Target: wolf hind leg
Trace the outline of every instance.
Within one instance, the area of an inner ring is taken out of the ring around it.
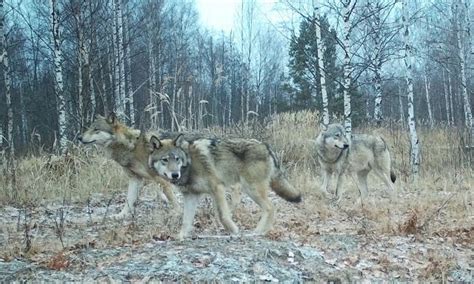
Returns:
[[[250,187],[246,190],[251,199],[258,204],[262,211],[262,215],[254,231],[254,233],[258,235],[262,235],[268,232],[271,228],[273,224],[274,220],[275,210],[271,202],[268,197],[268,183],[261,183]]]
[[[229,207],[227,201],[225,197],[225,187],[221,184],[217,184],[219,185],[214,186],[213,191],[214,202],[220,220],[225,229],[233,234],[237,234],[239,230],[236,224],[232,220]]]
[[[183,194],[184,203],[183,206],[182,227],[178,236],[178,240],[182,240],[189,235],[189,234],[192,230],[193,224],[193,222],[201,196],[202,195],[198,194],[186,193],[188,194]]]
[[[369,171],[367,170],[364,170],[357,172],[357,184],[361,198],[366,199],[368,194],[367,178],[368,176]]]
[[[393,198],[395,193],[395,189],[392,182],[390,180],[390,170],[385,170],[378,167],[374,167],[373,170],[374,174],[377,176],[384,182],[385,186],[385,191],[389,194],[390,198]]]

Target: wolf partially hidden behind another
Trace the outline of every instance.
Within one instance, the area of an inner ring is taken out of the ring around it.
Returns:
[[[324,193],[329,193],[328,189],[330,186],[331,175],[334,173],[336,177],[336,199],[339,200],[342,194],[341,189],[344,174],[351,174],[357,182],[361,197],[364,199],[367,195],[367,177],[369,172],[372,171],[382,180],[389,189],[389,195],[394,194],[394,188],[393,184],[397,178],[391,168],[391,161],[388,147],[382,137],[363,134],[353,134],[350,143],[346,137],[344,129],[341,124],[331,124],[327,126],[322,125],[322,130],[315,141],[316,151],[321,167],[323,181],[321,189]]]
[[[290,185],[277,164],[274,154],[267,145],[259,141],[251,139],[198,139],[190,143],[180,136],[173,140],[169,139],[161,140],[153,135],[150,139],[150,146],[149,166],[161,176],[179,186],[184,198],[184,209],[181,229],[177,239],[181,240],[188,236],[191,231],[198,204],[201,196],[206,193],[212,196],[220,221],[227,230],[234,234],[238,233],[238,228],[231,218],[231,213],[225,197],[226,189],[235,190],[241,189],[245,192],[259,205],[263,212],[260,220],[255,230],[255,234],[265,234],[272,226],[275,212],[274,208],[268,196],[268,189],[270,188],[281,197],[291,202],[301,202],[301,195],[294,187]]]
[[[172,189],[172,185],[148,167],[148,160],[149,150],[146,143],[143,141],[148,139],[144,133],[137,129],[129,128],[119,122],[115,114],[111,113],[107,118],[98,115],[90,126],[78,139],[84,144],[96,144],[104,147],[112,159],[122,166],[129,178],[127,201],[122,211],[113,217],[118,218],[122,218],[134,212],[135,204],[138,198],[139,191],[144,185],[145,180],[150,180],[156,182],[161,186],[166,197],[173,207],[177,209],[178,205],[177,201]]]

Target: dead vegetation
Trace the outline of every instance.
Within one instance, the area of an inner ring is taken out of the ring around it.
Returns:
[[[317,252],[326,272],[322,275],[306,267],[305,263],[314,262],[317,257],[288,256],[288,250],[276,257],[287,272],[296,267],[301,279],[338,279],[342,281],[362,279],[461,281],[472,281],[473,254],[474,212],[472,184],[474,180],[470,157],[463,151],[461,133],[454,129],[420,130],[420,139],[423,147],[422,176],[416,183],[411,181],[408,162],[409,143],[406,131],[400,128],[356,129],[356,132],[380,132],[390,145],[394,169],[398,176],[396,197],[391,201],[382,189],[382,183],[374,178],[369,180],[369,200],[361,204],[354,184],[349,178],[346,182],[344,199],[337,205],[329,201],[319,191],[320,178],[316,159],[312,153],[311,139],[316,137],[319,128],[314,127],[317,116],[309,112],[279,115],[271,122],[259,126],[260,138],[270,143],[281,158],[291,182],[304,193],[304,203],[297,205],[289,204],[272,195],[277,211],[276,225],[265,238],[266,249],[272,252],[276,243],[309,247]],[[150,244],[167,243],[167,249],[194,248],[192,266],[197,270],[210,269],[217,260],[202,252],[213,247],[216,239],[212,237],[226,235],[214,215],[211,202],[207,200],[201,205],[195,225],[196,239],[181,244],[174,241],[174,236],[180,225],[180,215],[169,210],[155,184],[146,186],[140,197],[136,215],[124,221],[111,220],[110,216],[119,211],[125,201],[127,180],[120,167],[106,158],[100,150],[77,146],[64,157],[44,155],[21,159],[16,162],[14,187],[9,187],[11,175],[1,175],[0,180],[1,192],[0,279],[18,264],[17,260],[35,264],[36,269],[46,269],[50,271],[76,271],[93,266],[91,261],[103,262],[104,268],[118,260],[134,259],[134,254],[114,255],[124,248],[144,248]],[[244,232],[254,227],[260,213],[257,206],[245,197],[234,213],[234,219]],[[271,280],[276,276],[253,265],[248,280]],[[228,129],[216,131],[224,135],[238,135]],[[248,248],[254,240],[247,239],[240,244]],[[243,129],[236,129],[240,136],[251,136]],[[173,269],[183,269],[187,265],[176,263]],[[207,279],[195,276],[188,279]],[[126,278],[111,278],[118,281]]]

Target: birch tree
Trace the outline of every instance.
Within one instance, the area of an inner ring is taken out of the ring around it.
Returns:
[[[119,83],[118,81],[119,89],[119,106],[117,106],[117,115],[124,120],[125,118],[126,103],[125,76],[124,48],[123,31],[123,25],[122,4],[122,0],[115,0],[115,13],[117,25],[117,49],[118,53],[117,53],[119,65]]]
[[[321,23],[320,19],[321,15],[320,11],[319,0],[314,0],[313,4],[314,6],[314,15],[315,27],[316,35],[318,43],[318,65],[320,73],[320,83],[322,100],[323,120],[323,125],[329,125],[329,115],[328,98],[326,84],[326,74],[324,62],[325,45],[321,35]]]
[[[125,4],[125,8],[122,14],[123,22],[125,26],[124,33],[124,39],[125,43],[124,50],[125,61],[126,65],[124,71],[124,73],[126,69],[125,79],[126,91],[126,101],[128,106],[129,114],[129,118],[131,126],[135,126],[135,114],[134,101],[132,81],[131,73],[132,75],[131,64],[131,50],[130,45],[131,47],[130,32],[130,25],[128,17],[129,17],[129,5]]]
[[[463,100],[464,110],[465,124],[467,128],[471,130],[471,136],[474,137],[474,124],[469,97],[467,77],[466,74],[466,64],[465,45],[462,43],[465,38],[464,32],[466,28],[465,18],[466,19],[465,13],[468,11],[460,11],[459,3],[455,1],[453,5],[455,10],[455,18],[457,18],[456,33],[459,65],[461,76],[461,85]]]
[[[5,87],[5,91],[7,110],[7,134],[6,139],[8,143],[9,154],[12,158],[15,153],[15,149],[13,137],[13,111],[11,95],[11,84],[10,69],[7,50],[7,37],[4,26],[5,26],[5,13],[3,0],[0,0],[0,62],[3,67],[3,75]],[[0,138],[3,142],[3,137],[1,137],[4,133],[0,132]]]
[[[352,71],[351,60],[350,53],[351,55],[351,43],[350,39],[351,31],[351,25],[350,21],[351,15],[354,9],[357,2],[350,0],[341,0],[343,7],[343,16],[344,34],[343,38],[344,66],[343,98],[344,102],[344,126],[347,140],[351,141],[352,123],[351,115],[352,111],[351,108],[351,97],[350,93],[351,81],[351,75]]]
[[[420,148],[419,141],[417,136],[415,115],[414,102],[413,77],[412,76],[412,48],[410,40],[409,19],[409,14],[407,4],[407,0],[402,0],[402,22],[403,28],[404,50],[404,55],[403,57],[405,69],[405,76],[407,88],[408,98],[408,124],[410,136],[411,151],[410,152],[410,159],[412,168],[412,172],[415,179],[417,179],[419,172],[420,159],[419,156]]]
[[[66,126],[66,103],[64,93],[62,65],[63,58],[60,44],[61,42],[61,36],[59,22],[59,13],[56,0],[50,0],[51,30],[51,34],[53,46],[52,52],[54,64],[55,82],[55,94],[57,103],[58,119],[58,125],[59,129],[58,133],[59,139],[59,149],[61,153],[65,153],[67,145]]]
[[[425,96],[427,104],[428,115],[430,128],[433,128],[434,126],[434,122],[431,105],[430,88],[430,83],[428,77],[428,76],[425,72],[424,77],[425,92]],[[428,71],[424,71],[426,72]]]

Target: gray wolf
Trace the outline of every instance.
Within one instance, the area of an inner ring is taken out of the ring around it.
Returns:
[[[172,189],[173,185],[159,176],[153,170],[148,167],[148,161],[149,149],[144,140],[149,139],[145,133],[137,129],[129,128],[119,122],[115,114],[111,113],[107,118],[98,115],[91,125],[78,139],[84,144],[96,144],[104,147],[111,158],[119,164],[125,171],[129,177],[127,201],[122,211],[113,217],[118,218],[122,218],[134,212],[135,204],[138,198],[139,191],[144,185],[145,180],[157,182],[161,186],[166,197],[173,207],[177,208],[178,203]]]
[[[275,211],[268,195],[269,187],[279,196],[290,202],[301,202],[301,194],[287,181],[278,165],[274,154],[267,144],[251,139],[198,139],[190,143],[180,136],[175,139],[167,139],[161,140],[155,136],[151,136],[149,145],[151,153],[149,157],[149,166],[161,176],[178,186],[184,196],[184,207],[181,230],[177,238],[181,240],[188,236],[192,229],[193,220],[202,194],[211,194],[218,216],[225,229],[234,234],[238,233],[238,228],[231,218],[231,214],[225,196],[225,192],[227,188],[234,190],[240,189],[248,194],[260,207],[262,211],[262,215],[255,230],[255,234],[264,234],[272,227]]]
[[[324,193],[329,193],[328,189],[330,185],[331,175],[334,173],[336,177],[336,199],[340,199],[342,193],[341,188],[344,174],[350,174],[356,181],[362,198],[366,197],[367,193],[367,177],[370,170],[381,179],[390,190],[389,195],[393,194],[394,190],[393,184],[397,178],[391,168],[391,163],[390,154],[387,145],[382,137],[362,134],[353,134],[350,142],[346,137],[343,126],[339,124],[331,124],[327,126],[322,125],[322,130],[315,141],[316,151],[322,172],[323,181],[321,189]]]

